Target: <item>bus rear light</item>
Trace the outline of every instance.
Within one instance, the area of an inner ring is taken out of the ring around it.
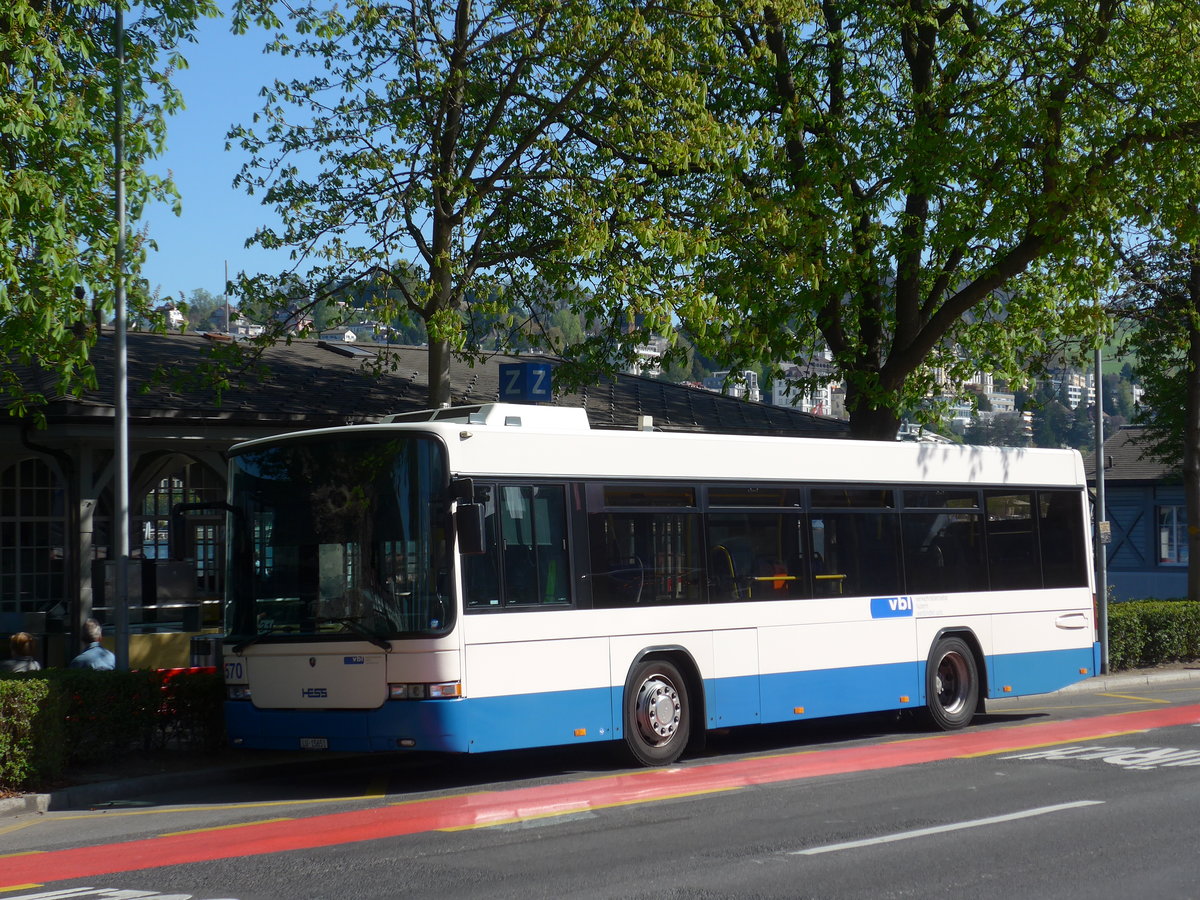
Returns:
[[[420,683],[398,684],[389,684],[389,699],[398,700],[415,700],[456,698],[461,696],[461,684],[457,682],[449,682],[445,683],[425,684]]]
[[[251,699],[251,691],[249,685],[227,685],[227,699],[237,701],[247,701]]]

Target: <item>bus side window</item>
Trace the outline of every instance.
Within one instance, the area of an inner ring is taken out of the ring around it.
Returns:
[[[467,609],[500,606],[498,547],[496,532],[496,513],[494,497],[495,486],[476,484],[474,500],[483,506],[485,516],[486,554],[463,556],[464,588]]]
[[[709,513],[707,529],[709,589],[711,602],[805,598],[809,596],[808,566],[800,542],[800,516],[792,513],[753,512],[743,513],[721,511]]]
[[[902,591],[898,516],[890,512],[865,511],[822,513],[812,519],[813,550],[815,558],[823,561],[823,571],[814,573],[815,592],[820,596],[852,595],[856,596],[893,594]]]
[[[565,604],[570,602],[563,488],[558,485],[540,486],[506,485],[501,487],[501,546],[504,605]]]
[[[704,602],[703,570],[699,544],[701,518],[697,514],[622,512],[591,515],[589,525],[591,536],[591,574],[594,604],[598,607],[620,607]]]
[[[991,590],[1042,588],[1041,562],[1036,529],[1034,493],[1030,492],[1007,492],[998,491],[985,491],[985,502],[987,517],[987,549]]]
[[[476,485],[475,501],[485,507],[486,554],[463,557],[466,604],[468,609],[539,605],[565,605],[571,603],[571,583],[568,559],[564,489],[562,485]]]
[[[1038,491],[1039,531],[1042,552],[1044,587],[1049,588],[1087,586],[1087,575],[1081,494],[1076,491]]]
[[[902,526],[907,592],[912,593],[944,593],[987,590],[987,569],[984,563],[982,518],[978,513],[947,510],[943,512],[903,512]]]

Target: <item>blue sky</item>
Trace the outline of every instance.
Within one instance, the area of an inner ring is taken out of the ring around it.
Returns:
[[[267,35],[260,31],[240,36],[231,35],[229,18],[203,21],[199,31],[199,42],[182,49],[190,67],[176,74],[174,82],[182,91],[187,108],[168,120],[167,152],[151,163],[152,172],[172,173],[182,197],[183,213],[177,218],[167,207],[153,206],[134,227],[146,226],[160,249],[150,252],[143,273],[153,288],[160,288],[162,298],[188,296],[199,287],[219,295],[223,288],[226,261],[232,278],[239,270],[277,272],[287,265],[286,253],[244,249],[244,242],[258,226],[274,220],[271,211],[241,190],[235,190],[231,184],[246,157],[240,149],[225,150],[225,136],[231,124],[248,123],[261,105],[259,90],[276,76],[281,59],[261,53]]]

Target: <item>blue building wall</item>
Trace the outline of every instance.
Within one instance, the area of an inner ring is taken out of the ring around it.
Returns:
[[[1111,526],[1112,539],[1107,548],[1108,582],[1115,600],[1151,598],[1169,599],[1186,596],[1187,566],[1159,563],[1157,512],[1159,506],[1184,504],[1183,487],[1177,484],[1149,485],[1125,485],[1110,483],[1106,488],[1106,514]]]

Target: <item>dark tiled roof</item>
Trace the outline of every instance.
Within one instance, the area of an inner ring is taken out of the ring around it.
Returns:
[[[263,354],[266,373],[252,372],[233,384],[218,401],[214,390],[193,380],[182,382],[175,376],[197,372],[215,343],[201,334],[129,332],[127,339],[128,404],[130,419],[188,418],[230,422],[281,422],[303,427],[356,422],[427,407],[427,349],[416,347],[390,347],[390,365],[384,373],[370,373],[361,357],[344,355],[345,346],[301,339],[273,346]],[[847,422],[780,407],[743,401],[706,391],[638,376],[621,375],[555,398],[554,404],[586,408],[593,427],[635,428],[638,415],[652,415],[655,425],[665,430],[699,430],[729,433],[845,437],[849,431]],[[113,331],[105,330],[92,353],[99,382],[97,389],[72,399],[55,401],[46,411],[51,421],[112,416],[115,344]],[[499,364],[520,358],[499,355],[473,365],[454,359],[449,370],[454,405],[488,402],[499,400]],[[52,391],[52,380],[25,371],[22,378],[42,391]],[[171,373],[171,378],[154,377],[161,370]],[[554,363],[547,357],[524,357]],[[371,349],[373,345],[349,345]]]
[[[1105,461],[1104,481],[1143,482],[1154,482],[1177,479],[1180,473],[1177,466],[1165,464],[1151,455],[1145,442],[1145,429],[1138,426],[1124,426],[1105,441],[1103,450]],[[1084,465],[1088,481],[1092,483],[1095,479],[1095,463],[1094,454],[1084,455]]]

